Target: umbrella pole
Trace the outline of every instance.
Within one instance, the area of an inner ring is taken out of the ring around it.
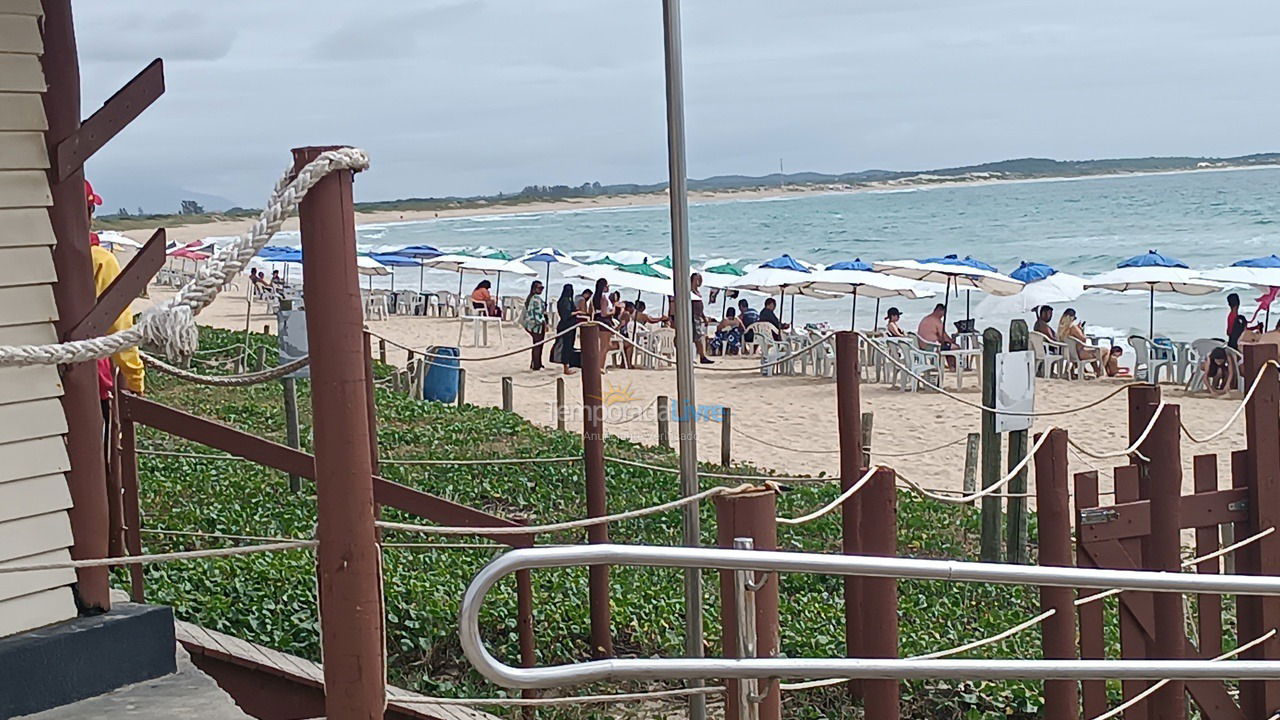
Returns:
[[[970,306],[971,294],[971,290],[966,290],[966,297],[965,316],[964,320],[968,320],[971,315]]]
[[[549,301],[549,271],[550,263],[546,263],[546,268],[544,284],[544,304]]]
[[[875,316],[873,319],[873,332],[878,331],[878,324],[880,309],[880,298],[876,298],[876,305]]]
[[[852,331],[856,330],[856,310],[858,294],[857,291],[857,286],[854,286],[853,293],[853,298],[851,314],[850,329]]]
[[[498,270],[497,277],[497,283],[495,289],[494,295],[496,300],[500,300],[500,290],[502,273]]]
[[[944,290],[944,308],[943,327],[945,332],[946,323],[947,323],[949,311],[949,303],[951,288],[951,278],[949,275]]]
[[[795,310],[794,306],[796,301],[796,297],[794,295],[792,298],[792,302],[790,305],[790,313],[789,324],[791,329],[794,330],[795,328],[795,323],[794,314]],[[785,297],[785,290],[784,292],[784,299]]]
[[[1154,284],[1150,285],[1149,306],[1149,334],[1148,339],[1153,341],[1154,337]]]
[[[423,293],[424,289],[425,265],[420,263],[420,281],[419,294]]]

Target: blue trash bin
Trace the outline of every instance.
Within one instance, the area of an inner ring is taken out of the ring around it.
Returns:
[[[428,364],[425,375],[422,397],[426,400],[448,403],[455,402],[458,394],[459,376],[459,347],[433,346],[427,349],[425,357]]]

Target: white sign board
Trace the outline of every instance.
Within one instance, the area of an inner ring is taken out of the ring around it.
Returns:
[[[279,364],[285,364],[298,359],[308,354],[308,341],[305,310],[280,310],[278,317]],[[309,364],[291,373],[287,377],[300,378],[309,378]]]
[[[1031,428],[1033,418],[1028,415],[1011,415],[1007,412],[1028,413],[1034,411],[1035,388],[1034,384],[1034,351],[1021,351],[1001,352],[996,357],[995,377],[996,381],[995,406],[997,410],[995,428],[998,433],[1026,430]]]

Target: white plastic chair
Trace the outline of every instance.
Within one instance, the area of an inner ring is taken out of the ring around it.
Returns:
[[[650,358],[656,368],[663,365],[670,367],[674,365],[676,352],[675,339],[676,334],[674,328],[658,328],[648,333],[651,345],[651,351],[665,359],[659,360],[655,358]]]
[[[1128,338],[1136,356],[1134,376],[1136,380],[1158,383],[1162,369],[1172,380],[1175,369],[1176,351],[1173,347],[1164,347],[1154,344],[1146,336],[1134,335]]]
[[[1085,360],[1081,358],[1080,350],[1095,350],[1096,363],[1102,363],[1109,351],[1098,346],[1084,344],[1076,337],[1068,337],[1065,343],[1066,354],[1063,366],[1063,378],[1068,379],[1086,380],[1086,369],[1094,364],[1095,360]]]
[[[436,310],[439,317],[459,317],[461,313],[459,311],[460,306],[458,294],[451,291],[442,291],[437,294]]]
[[[1199,392],[1206,389],[1206,376],[1201,364],[1211,354],[1214,349],[1226,346],[1223,341],[1212,338],[1199,338],[1190,343],[1191,356],[1193,361],[1187,378],[1186,387],[1187,392]]]
[[[1063,375],[1066,361],[1066,344],[1052,340],[1042,333],[1032,330],[1029,334],[1030,345],[1035,357],[1035,368],[1036,376],[1044,378],[1058,377]]]
[[[388,306],[386,294],[366,293],[363,298],[364,315],[366,320],[386,320],[388,315]]]
[[[772,342],[777,336],[777,330],[771,323],[760,321],[749,326],[744,334],[743,349],[743,354],[751,354],[762,352],[763,346],[766,342]],[[746,341],[746,336],[752,336],[750,342]]]
[[[944,365],[942,357],[936,349],[925,349],[910,343],[902,343],[901,346],[906,350],[907,364],[911,372],[906,374],[902,383],[902,390],[915,392],[920,390],[920,377],[929,380],[939,387],[943,386],[945,375]],[[928,343],[936,347],[936,344]]]

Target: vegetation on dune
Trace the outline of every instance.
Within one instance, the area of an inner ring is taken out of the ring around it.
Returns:
[[[313,554],[307,550],[148,566],[148,600],[174,606],[178,617],[311,659],[319,659]],[[498,550],[470,548],[389,548],[385,550],[387,634],[391,682],[429,694],[487,696],[506,694],[482,680],[462,659],[456,633],[458,603],[470,579]],[[295,495],[282,474],[245,462],[147,455],[140,457],[144,528],[262,536],[310,537],[316,520],[310,485]],[[377,394],[380,451],[383,458],[472,458],[575,455],[581,452],[579,435],[548,430],[494,408],[419,403],[380,389]],[[384,477],[504,516],[535,522],[556,521],[586,516],[580,463],[495,466],[383,466]],[[1032,588],[905,581],[900,586],[902,655],[906,656],[948,648],[1007,629],[1039,612],[1037,594]],[[676,570],[617,568],[613,574],[614,631],[619,654],[680,656],[683,638],[681,576]],[[787,574],[781,584],[782,652],[789,657],[839,657],[844,653],[842,583],[837,577]],[[585,568],[534,572],[538,661],[544,664],[576,661],[588,656],[587,574]],[[273,383],[242,389],[207,388],[155,375],[148,386],[155,399],[271,439],[284,438],[280,386]],[[1032,717],[1040,708],[1039,686],[1032,683],[910,683],[903,689],[907,718]],[[900,554],[926,557],[971,558],[977,553],[978,513],[905,494],[899,495]],[[610,509],[615,511],[658,504],[676,496],[674,475],[613,464],[609,466]],[[495,656],[513,664],[518,658],[514,581],[507,580],[492,592],[482,622]],[[784,710],[789,719],[846,716],[854,712],[842,687],[788,694]],[[611,539],[623,543],[678,544],[679,514],[674,512],[611,525]],[[783,549],[835,553],[841,544],[838,512],[804,526],[778,530]],[[829,501],[837,491],[833,483],[797,485],[779,499],[780,515],[798,515]],[[966,657],[1039,657],[1039,631],[1033,628]],[[608,437],[607,453],[672,466],[672,453]],[[720,652],[718,581],[706,573],[708,654]],[[222,541],[146,533],[145,550],[152,552],[215,546]],[[204,448],[146,428],[139,428],[140,448],[209,452]],[[618,708],[540,710],[543,717],[618,716]],[[244,338],[242,333],[202,330],[203,348],[226,347]],[[396,532],[383,538],[389,543],[445,543],[459,540]],[[710,503],[702,504],[703,542],[714,543],[714,512]],[[309,386],[299,382],[304,439],[309,435]],[[582,531],[539,537],[541,543],[583,543]],[[385,508],[386,519],[420,523],[418,518]],[[274,338],[253,335],[250,343],[274,345]]]

